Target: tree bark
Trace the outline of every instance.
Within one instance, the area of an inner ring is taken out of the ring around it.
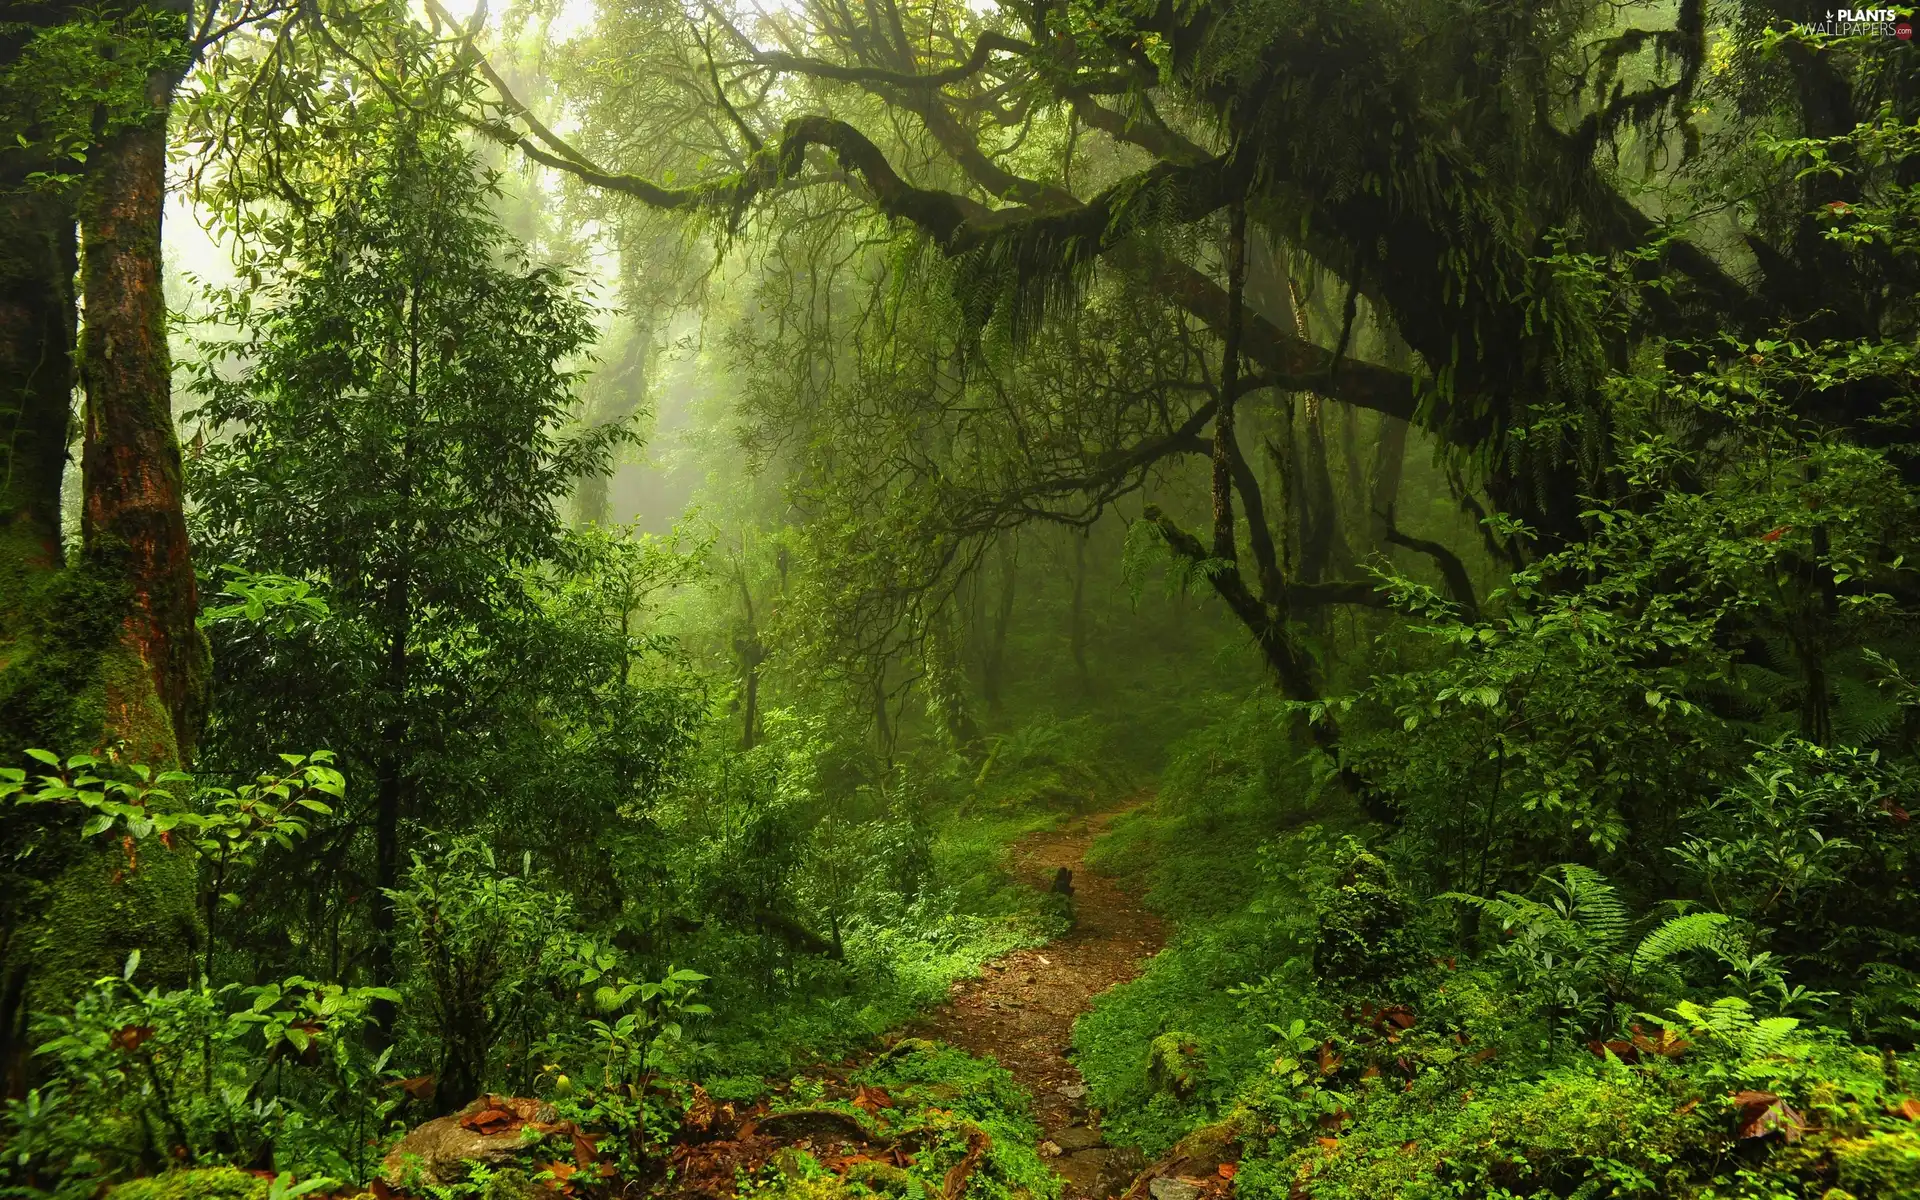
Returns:
[[[64,562],[61,540],[61,488],[70,433],[76,332],[73,282],[78,262],[75,217],[71,203],[61,196],[20,192],[0,202],[0,420],[0,532],[9,574],[59,568]],[[0,593],[0,615],[10,613],[17,600],[10,586]]]
[[[100,141],[89,148],[86,177],[71,195],[10,194],[0,217],[0,410],[9,414],[0,507],[0,754],[37,746],[64,754],[115,749],[127,760],[161,770],[187,765],[203,714],[208,665],[206,642],[195,625],[197,599],[182,507],[180,454],[172,419],[160,243],[168,108],[177,77],[166,67],[149,76],[143,108],[106,114]],[[64,822],[23,827],[7,813],[0,841],[13,846],[43,835],[44,853],[0,871],[0,1057],[10,1095],[31,1086],[26,1034],[31,1013],[66,1008],[92,983],[141,949],[141,983],[177,985],[188,978],[200,940],[191,850],[74,837]],[[76,348],[86,392],[82,468],[82,554],[61,571],[60,505]],[[73,281],[77,266],[86,303],[84,330],[76,344]]]
[[[1077,530],[1071,535],[1074,539],[1074,559],[1070,615],[1070,647],[1080,685],[1083,690],[1089,689],[1091,684],[1086,652],[1085,588],[1088,570],[1086,559],[1087,545],[1091,530]]]
[[[1013,541],[1014,534],[1009,533],[999,538],[998,555],[1000,582],[992,626],[989,631],[982,664],[982,694],[990,712],[998,713],[1002,708],[1005,679],[1005,649],[1014,609],[1018,569],[1017,549]]]
[[[172,418],[165,301],[161,275],[161,243],[169,79],[155,84],[153,119],[117,132],[96,153],[81,206],[82,274],[85,314],[81,367],[86,393],[83,459],[83,546],[90,559],[113,563],[129,584],[131,597],[120,640],[147,675],[163,709],[164,725],[137,716],[139,683],[110,680],[110,732],[125,741],[134,761],[187,763],[205,710],[209,657],[205,639],[196,626],[197,597],[182,504],[181,456]]]
[[[1403,475],[1408,426],[1404,420],[1382,416],[1378,430],[1370,486],[1369,516],[1373,542],[1376,549],[1386,544],[1388,533],[1392,526],[1391,515],[1395,507]]]
[[[603,383],[604,389],[592,415],[594,423],[600,425],[629,422],[647,401],[650,368],[654,343],[654,327],[643,319],[631,332],[619,364]],[[606,525],[610,516],[610,487],[617,463],[610,466],[608,473],[585,476],[579,479],[576,489],[576,511],[580,524]]]

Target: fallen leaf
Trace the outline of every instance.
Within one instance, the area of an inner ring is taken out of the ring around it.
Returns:
[[[694,1131],[704,1133],[710,1130],[718,1113],[716,1104],[702,1087],[695,1083],[692,1089],[692,1095],[687,1107],[684,1120],[686,1127]]]
[[[1805,1127],[1803,1119],[1779,1096],[1771,1092],[1743,1091],[1733,1095],[1732,1099],[1737,1107],[1738,1126],[1735,1137],[1742,1139],[1760,1138],[1777,1132],[1788,1142],[1798,1141]]]
[[[895,1101],[881,1088],[864,1085],[858,1085],[852,1104],[857,1107],[871,1114],[881,1109],[890,1109],[896,1107]]]
[[[1680,1057],[1690,1046],[1690,1042],[1678,1036],[1672,1029],[1662,1028],[1652,1038],[1636,1030],[1632,1038],[1632,1045],[1641,1052],[1671,1059]]]
[[[592,1165],[598,1159],[598,1152],[594,1141],[576,1127],[571,1132],[571,1136],[576,1164],[583,1169]]]
[[[1217,1172],[1220,1178],[1231,1180],[1237,1173],[1237,1168],[1236,1164],[1230,1163],[1221,1163],[1217,1169]]]
[[[1341,1066],[1344,1060],[1342,1055],[1335,1051],[1330,1041],[1321,1043],[1317,1054],[1317,1058],[1319,1070],[1322,1075],[1330,1075]]]

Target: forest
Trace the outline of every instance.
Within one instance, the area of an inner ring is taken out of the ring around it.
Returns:
[[[0,0],[0,1200],[1914,1200],[1920,1187],[1920,66],[1908,8],[1830,10],[1751,0]]]

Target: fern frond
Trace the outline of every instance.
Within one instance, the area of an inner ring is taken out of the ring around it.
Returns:
[[[1743,1058],[1758,1058],[1777,1052],[1792,1034],[1798,1029],[1799,1021],[1794,1017],[1777,1016],[1763,1019],[1756,1022],[1737,1039],[1737,1050]]]
[[[1712,912],[1694,912],[1669,919],[1642,939],[1631,957],[1634,971],[1641,972],[1691,950],[1717,947],[1724,944],[1730,936],[1723,929],[1732,919],[1725,914]]]
[[[1618,898],[1616,890],[1598,871],[1578,864],[1564,864],[1559,867],[1561,878],[1554,884],[1565,896],[1568,915],[1575,922],[1591,943],[1602,949],[1616,945],[1625,937],[1631,918],[1626,905]]]
[[[1501,923],[1503,929],[1531,929],[1564,924],[1559,914],[1547,906],[1511,892],[1503,892],[1497,897],[1483,897],[1465,893],[1451,892],[1440,895],[1438,899],[1461,903],[1478,909]]]

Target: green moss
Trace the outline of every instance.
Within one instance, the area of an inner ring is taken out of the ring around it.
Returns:
[[[1897,1131],[1875,1131],[1863,1137],[1834,1140],[1831,1148],[1839,1169],[1840,1183],[1855,1196],[1909,1197],[1920,1195],[1920,1131],[1909,1128]]]
[[[0,761],[17,762],[28,748],[47,748],[66,755],[97,747],[108,715],[102,668],[104,655],[113,647],[131,595],[123,579],[98,564],[84,561],[63,571],[26,573],[11,563],[0,603],[6,627],[18,631],[10,642],[0,643]]]
[[[269,1180],[232,1167],[174,1170],[155,1176],[131,1180],[112,1188],[107,1194],[108,1200],[263,1200],[269,1193]]]
[[[37,1011],[67,1007],[97,978],[117,971],[133,949],[141,949],[145,982],[183,982],[199,935],[195,865],[191,853],[148,842],[129,849],[113,839],[79,839],[75,814],[56,805],[0,812],[0,831],[9,845],[35,844],[35,854],[9,861],[0,872],[8,937],[5,970],[25,969],[29,983],[29,1005]],[[0,675],[0,763],[20,763],[28,748],[46,748],[63,755],[99,750],[110,731],[125,741],[125,759],[166,770],[180,762],[172,724],[143,662],[118,639],[131,594],[113,561],[89,556],[63,571],[9,575],[5,603],[23,632],[5,645]]]
[[[857,1082],[884,1088],[902,1108],[892,1120],[894,1130],[917,1129],[929,1139],[928,1148],[917,1156],[909,1175],[928,1194],[939,1195],[945,1172],[963,1159],[971,1142],[983,1131],[990,1140],[968,1183],[968,1195],[983,1200],[1043,1200],[1058,1194],[1061,1180],[1036,1154],[1040,1130],[1031,1112],[1029,1096],[1005,1069],[992,1059],[975,1057],[945,1044],[907,1038],[855,1076]]]
[[[1443,1080],[1369,1098],[1361,1119],[1336,1140],[1316,1140],[1277,1161],[1258,1158],[1244,1164],[1236,1185],[1249,1200],[1272,1200],[1308,1189],[1317,1200],[1398,1200],[1431,1196],[1691,1194],[1688,1164],[1715,1138],[1706,1114],[1688,1106],[1662,1079],[1624,1067],[1552,1071],[1541,1079],[1474,1090]]]
[[[1183,1032],[1174,1031],[1158,1035],[1149,1045],[1147,1070],[1149,1078],[1156,1089],[1184,1098],[1192,1094],[1204,1077],[1204,1063],[1195,1039]]]

